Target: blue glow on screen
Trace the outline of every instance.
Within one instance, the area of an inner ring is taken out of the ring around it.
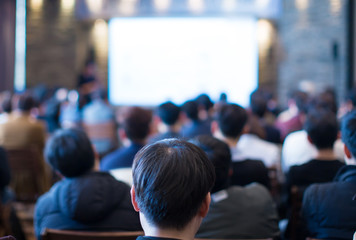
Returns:
[[[213,100],[217,100],[222,91],[226,93],[229,101],[247,106],[249,102],[249,95],[258,86],[258,53],[256,31],[257,27],[256,19],[251,17],[227,18],[116,18],[109,21],[109,98],[112,104],[119,105],[140,105],[155,106],[165,101],[170,100],[180,104],[189,99],[194,98],[201,93],[208,93]]]

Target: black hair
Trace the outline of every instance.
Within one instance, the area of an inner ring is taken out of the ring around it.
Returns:
[[[208,158],[213,164],[215,168],[216,180],[213,188],[211,194],[227,188],[229,185],[229,171],[231,168],[232,161],[231,158],[231,154],[229,146],[224,142],[218,139],[208,135],[202,135],[195,138],[190,141],[191,142],[199,147],[207,154]]]
[[[152,119],[152,112],[143,108],[139,107],[130,107],[124,112],[122,126],[128,138],[133,141],[141,141],[145,139],[148,135],[150,132],[150,126]]]
[[[157,110],[157,114],[165,124],[170,125],[174,125],[177,121],[179,119],[180,111],[180,107],[169,101],[169,102],[162,103],[162,104],[158,106]]]
[[[24,112],[28,112],[29,111],[35,107],[36,107],[36,102],[32,95],[28,92],[26,92],[18,96],[16,108]]]
[[[188,100],[190,101],[186,101],[182,106],[182,111],[186,114],[189,119],[194,120],[192,121],[198,120],[198,104],[197,102],[193,100]]]
[[[174,139],[165,139],[146,146],[136,154],[133,165],[133,183],[135,190],[135,198],[140,210],[145,216],[149,223],[157,226],[161,228],[173,228],[179,230],[183,229],[197,214],[205,198],[213,186],[215,179],[214,167],[207,157],[203,150],[191,143],[182,140]]]
[[[206,111],[210,110],[214,105],[214,104],[211,100],[209,96],[206,94],[200,94],[196,99],[196,100],[199,105],[203,106]]]
[[[298,90],[294,91],[293,91],[291,95],[291,98],[294,99],[295,103],[297,107],[300,112],[307,112],[308,102],[309,104],[309,98],[308,94],[302,91]]]
[[[48,163],[56,170],[60,172],[63,176],[68,177],[77,177],[90,171],[94,166],[95,161],[95,157],[93,149],[90,141],[87,136],[83,131],[76,129],[60,129],[62,130],[57,130],[47,142],[44,152],[45,157]]]
[[[1,107],[3,112],[10,113],[12,110],[12,94],[9,92],[4,92],[3,94],[3,98],[1,103]]]
[[[250,106],[252,113],[254,113],[257,117],[261,118],[264,117],[265,114],[268,108],[267,109],[267,105],[268,99],[266,93],[260,89],[258,89],[251,93],[250,98]]]
[[[344,116],[342,120],[341,129],[342,140],[347,147],[351,153],[353,157],[356,157],[356,110],[353,110]]]
[[[334,142],[336,141],[338,132],[338,124],[336,116],[333,112],[328,109],[318,108],[312,108],[308,110],[308,112],[304,128],[310,138],[317,149],[328,149],[333,148]]]
[[[247,122],[247,118],[248,118],[246,110],[240,106],[236,104],[224,104],[217,110],[216,119],[218,123],[219,127],[222,132],[224,136],[229,137],[235,138],[241,135],[243,129]]]

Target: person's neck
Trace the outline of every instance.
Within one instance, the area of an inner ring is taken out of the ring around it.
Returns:
[[[165,238],[181,239],[188,240],[193,240],[199,227],[201,223],[201,218],[197,217],[194,217],[183,229],[167,228],[161,228],[152,224],[149,224],[146,220],[144,216],[143,217],[141,212],[140,214],[140,218],[142,227],[146,236]]]
[[[335,160],[336,158],[335,153],[334,155],[333,149],[319,149],[318,152],[317,157],[316,155],[315,159],[320,160]]]
[[[217,131],[214,133],[214,137],[226,143],[231,148],[236,147],[238,142],[240,138],[241,137],[233,138],[227,137],[222,134],[221,131]]]

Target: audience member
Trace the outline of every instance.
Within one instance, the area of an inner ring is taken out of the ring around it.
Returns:
[[[217,139],[210,136],[199,136],[191,141],[205,151],[210,161],[214,164],[216,177],[215,183],[211,193],[211,202],[208,214],[203,220],[196,237],[203,238],[228,239],[270,238],[279,236],[278,220],[278,216],[275,205],[267,189],[263,186],[257,183],[250,184],[244,187],[234,186],[229,187],[229,175],[231,172],[231,155],[230,150],[227,144]]]
[[[186,120],[182,127],[181,132],[182,137],[189,139],[199,135],[211,135],[211,132],[209,123],[205,121],[200,120],[199,118],[199,114],[198,105],[197,101],[191,100],[186,102],[185,102],[182,107],[182,111],[184,114]]]
[[[82,118],[81,114],[81,110],[79,104],[79,94],[76,90],[72,90],[68,92],[67,97],[67,101],[66,101],[61,104],[60,113],[60,119],[59,117],[60,124],[62,128],[80,128],[81,126],[81,118]]]
[[[243,156],[239,147],[240,142],[240,138],[244,133],[248,131],[246,123],[248,118],[246,110],[235,104],[224,104],[217,110],[216,119],[212,124],[212,131],[215,137],[223,141],[229,145],[232,154],[233,168],[233,174],[231,177],[231,185],[241,185],[243,186],[253,182],[257,182],[269,187],[269,183],[268,170],[262,161],[246,158],[248,159],[240,157]],[[251,148],[255,151],[259,151],[257,149]],[[253,145],[248,147],[254,147]]]
[[[10,114],[12,111],[12,94],[8,91],[1,93],[1,104],[0,109],[1,107],[0,116],[0,123],[6,122],[11,115]]]
[[[338,172],[332,183],[314,184],[307,189],[304,195],[302,210],[302,216],[304,217],[309,234],[309,237],[321,239],[351,239],[354,233],[356,224],[356,200],[355,196],[356,190],[356,140],[355,136],[356,130],[356,112],[354,111],[347,115],[343,120],[342,129],[342,138],[345,144],[345,161],[347,165],[341,168]]]
[[[99,89],[91,94],[92,101],[88,104],[83,107],[82,112],[82,123],[84,127],[90,128],[90,125],[101,124],[112,124],[108,126],[110,130],[115,132],[116,127],[115,112],[108,102],[107,96],[107,92],[103,89]],[[91,141],[94,146],[96,151],[101,155],[103,155],[116,148],[118,143],[117,138],[118,137],[114,138],[110,137],[112,138],[107,138],[91,139]],[[97,125],[96,127],[101,127]],[[117,134],[112,134],[115,136]]]
[[[199,111],[198,115],[200,120],[205,121],[210,127],[212,120],[213,122],[213,108],[214,104],[211,100],[209,96],[206,94],[201,94],[195,99],[198,104],[198,109]]]
[[[35,234],[39,240],[41,232],[46,228],[106,231],[115,230],[132,231],[141,229],[138,214],[136,214],[130,203],[130,188],[125,184],[116,180],[108,173],[95,171],[95,155],[89,139],[84,132],[74,129],[63,129],[54,133],[47,143],[44,153],[46,159],[55,170],[65,178],[56,183],[51,190],[39,198],[36,204],[34,218]]]
[[[305,128],[308,135],[308,140],[317,148],[317,154],[315,158],[301,165],[291,167],[287,176],[288,190],[294,185],[302,187],[306,187],[313,183],[319,183],[332,181],[339,168],[345,165],[338,160],[337,160],[333,152],[333,146],[338,134],[338,123],[335,114],[327,110],[314,108],[309,111],[306,119]]]
[[[256,89],[250,96],[250,105],[251,111],[252,113],[251,118],[257,118],[259,125],[263,128],[264,132],[262,139],[266,140],[266,141],[279,144],[281,141],[280,132],[277,128],[270,124],[266,121],[265,116],[267,115],[268,109],[267,105],[268,101],[267,94],[264,90],[260,89]]]
[[[308,94],[299,90],[292,93],[291,96],[288,101],[288,109],[280,114],[277,119],[276,123],[276,127],[280,130],[281,135],[281,139],[284,140],[287,135],[292,132],[296,131],[301,130],[303,126],[306,107],[308,100]]]
[[[41,123],[31,116],[31,111],[35,106],[35,102],[30,93],[27,92],[18,96],[15,102],[15,109],[8,120],[0,124],[0,145],[6,148],[27,148],[32,147],[37,148],[39,152],[42,152],[44,146],[45,140],[45,128]]]
[[[182,140],[170,139],[166,139],[147,146],[140,150],[136,156],[133,166],[133,186],[131,190],[132,203],[136,211],[140,213],[140,220],[145,233],[145,237],[139,237],[138,240],[151,239],[178,239],[193,240],[196,233],[203,219],[208,213],[210,201],[210,191],[213,186],[215,179],[214,167],[202,150],[193,144]]]
[[[152,114],[151,111],[144,109],[140,107],[129,107],[123,114],[122,130],[120,128],[120,136],[122,140],[129,139],[129,142],[128,146],[120,148],[117,150],[105,156],[102,160],[100,166],[102,170],[106,171],[118,168],[131,168],[135,154],[146,144],[148,136],[149,137],[152,118]]]
[[[156,113],[159,119],[158,127],[159,133],[152,137],[152,138],[148,141],[152,143],[163,139],[170,138],[180,138],[180,133],[181,124],[179,120],[180,116],[180,107],[171,102],[165,102],[158,106]]]

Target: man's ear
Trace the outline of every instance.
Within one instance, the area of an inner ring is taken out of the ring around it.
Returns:
[[[344,152],[347,158],[350,159],[352,158],[351,152],[349,150],[346,145],[345,143],[344,146]]]
[[[204,199],[201,205],[199,212],[199,216],[203,217],[202,218],[206,217],[207,213],[208,214],[210,202],[211,202],[211,197],[210,192],[209,192]]]
[[[137,212],[141,211],[140,210],[136,201],[135,191],[134,186],[132,186],[130,192],[131,198],[131,202],[135,211]]]
[[[313,144],[313,142],[310,136],[308,134],[307,138],[309,143],[312,144]]]

